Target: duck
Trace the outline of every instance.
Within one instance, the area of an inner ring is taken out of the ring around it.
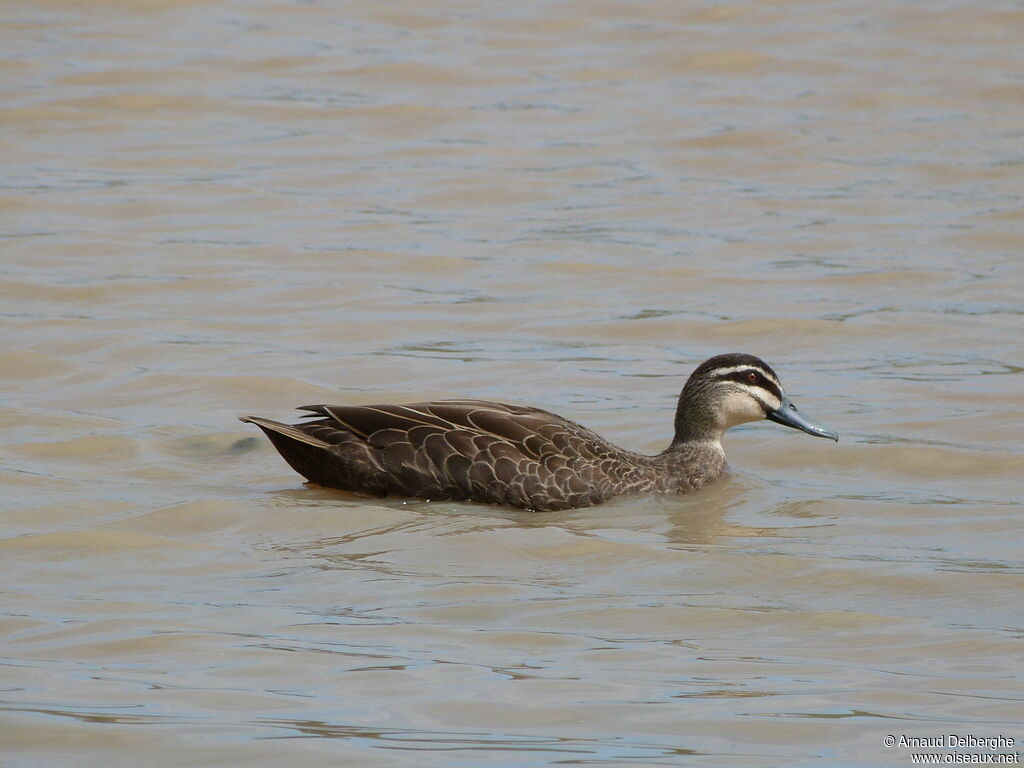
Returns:
[[[543,409],[474,399],[455,399],[384,405],[302,405],[306,421],[290,425],[258,416],[242,416],[240,420],[260,427],[287,463],[310,483],[376,497],[394,496],[431,500],[483,502],[542,512],[588,507],[618,496],[655,493],[678,494],[693,492],[720,478],[728,469],[721,439],[730,427],[764,419],[819,437],[838,441],[838,434],[800,413],[785,392],[775,371],[760,358],[742,352],[714,356],[700,364],[687,379],[677,402],[672,443],[659,454],[646,455],[621,448],[587,428]]]

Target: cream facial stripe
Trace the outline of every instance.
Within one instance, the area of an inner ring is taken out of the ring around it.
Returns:
[[[755,400],[767,411],[777,410],[781,405],[781,398],[771,391],[759,385],[749,385],[745,383],[738,382],[734,385],[744,391]]]

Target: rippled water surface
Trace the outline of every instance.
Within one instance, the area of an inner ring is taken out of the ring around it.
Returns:
[[[279,765],[440,766],[645,766],[910,765],[912,749],[883,746],[886,734],[1008,736],[1024,743],[1022,507],[1024,488],[1024,321],[1024,9],[1014,2],[456,2],[14,2],[0,9],[0,145],[3,151],[0,263],[0,741],[4,766]],[[765,422],[729,432],[730,476],[694,496],[625,498],[591,509],[538,515],[473,504],[373,501],[305,485],[239,413],[284,418],[305,402],[382,402],[458,395],[535,404],[582,422],[636,450],[664,448],[679,387],[697,362],[724,351],[749,351],[771,361],[800,407],[843,434],[837,446]]]

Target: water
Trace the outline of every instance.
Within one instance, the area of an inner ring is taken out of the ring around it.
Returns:
[[[251,3],[195,2],[11,3],[0,12],[3,248],[0,252],[0,569],[0,743],[8,766],[102,765],[619,766],[910,765],[912,749],[884,747],[886,734],[1024,737],[1021,605],[1024,211],[1021,201],[1022,9],[1015,3],[517,3]],[[668,442],[678,388],[701,359],[731,350],[767,358],[802,409],[843,435],[837,446],[767,423],[733,429],[726,441],[733,474],[692,497],[619,499],[597,508],[544,515],[466,504],[363,500],[302,484],[240,413],[286,418],[294,405],[471,396],[538,405],[577,420],[636,450],[659,451]]]

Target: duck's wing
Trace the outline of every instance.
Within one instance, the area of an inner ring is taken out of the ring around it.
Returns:
[[[379,493],[389,493],[427,498],[470,499],[537,509],[557,509],[594,504],[612,495],[610,480],[621,473],[624,453],[588,429],[549,412],[533,408],[476,400],[448,400],[420,403],[352,406],[314,405],[303,407],[314,420],[296,425],[282,425],[255,417],[248,419],[265,430],[286,459],[306,478],[323,485]],[[330,454],[318,462],[310,459],[317,453]]]

